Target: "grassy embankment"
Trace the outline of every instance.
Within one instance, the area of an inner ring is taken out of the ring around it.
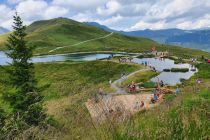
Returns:
[[[153,77],[154,77],[158,75],[158,73],[148,70],[148,71],[141,72],[137,73],[129,78],[130,79],[126,79],[123,83],[122,81],[121,86],[122,87],[126,88],[128,85],[132,83],[132,81],[136,83],[138,83],[143,87],[147,88],[151,88],[155,87],[155,83],[148,81]]]
[[[87,100],[93,96],[98,93],[99,88],[103,88],[106,93],[113,91],[111,90],[108,82],[110,79],[114,81],[119,78],[122,72],[128,74],[134,71],[141,69],[141,67],[136,65],[120,64],[112,62],[100,61],[94,61],[92,62],[78,62],[80,63],[70,62],[46,63],[35,64],[35,68],[37,78],[39,82],[39,87],[45,87],[42,93],[45,98],[45,105],[48,114],[54,116],[55,121],[50,122],[56,126],[57,130],[51,130],[50,129],[51,133],[44,134],[42,135],[48,139],[53,139],[51,138],[56,137],[59,139],[64,138],[69,138],[76,139],[76,137],[93,139],[97,137],[99,138],[101,134],[97,134],[97,132],[92,123],[92,120],[84,104]],[[8,90],[8,87],[0,83],[0,96],[4,92]],[[5,108],[9,112],[10,110],[9,105],[5,104],[1,98],[0,105]],[[1,79],[7,78],[2,70],[0,74]],[[40,131],[34,131],[37,133],[36,136],[40,137],[42,132]]]
[[[209,117],[210,90],[206,86],[210,86],[210,64],[199,64],[200,71],[192,78],[188,81],[185,82],[185,86],[182,90],[183,92],[177,95],[167,95],[164,102],[152,110],[144,111],[138,113],[128,120],[122,123],[118,124],[111,122],[98,126],[94,124],[84,104],[88,99],[98,92],[98,90],[101,86],[107,93],[111,90],[108,84],[108,79],[117,80],[122,72],[130,73],[141,68],[135,65],[119,64],[113,62],[99,61],[87,62],[75,64],[71,62],[64,62],[56,63],[36,64],[36,74],[39,81],[39,86],[48,85],[43,94],[45,97],[45,106],[49,115],[54,115],[55,121],[50,122],[57,128],[55,130],[51,130],[50,133],[44,133],[41,131],[35,131],[37,136],[41,136],[47,139],[57,138],[58,139],[118,139],[153,139],[206,139],[210,136],[209,131],[210,122]],[[143,77],[143,79],[134,77],[129,79],[141,82],[147,81],[150,76],[154,74],[149,72],[147,76],[147,73],[138,74],[138,77]],[[201,78],[204,82],[199,86],[200,90],[193,90],[195,78]],[[7,90],[7,87],[0,85],[1,93]],[[2,102],[1,102],[1,107],[10,108]],[[5,73],[1,72],[1,79]]]
[[[124,122],[124,124],[118,125],[116,130],[112,135],[114,139],[128,140],[139,139],[210,139],[210,105],[209,107],[210,101],[210,64],[200,64],[198,66],[200,71],[194,76],[189,80],[184,83],[185,87],[181,88],[182,92],[176,95],[166,95],[164,102],[152,110],[144,111],[138,113],[132,118],[128,122]],[[198,86],[195,86],[195,81],[198,77],[202,79],[202,84]]]

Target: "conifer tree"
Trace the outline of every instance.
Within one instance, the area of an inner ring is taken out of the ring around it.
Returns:
[[[33,62],[32,64],[31,59],[33,55],[33,47],[27,46],[27,42],[25,41],[26,33],[26,26],[24,26],[20,16],[16,13],[14,17],[13,16],[14,22],[13,29],[14,29],[13,33],[8,37],[7,43],[6,45],[8,49],[7,53],[6,53],[8,57],[12,59],[12,61],[9,65],[9,66],[6,70],[6,71],[8,75],[8,79],[7,83],[11,90],[5,94],[4,93],[4,98],[8,101],[13,109],[14,116],[22,119],[23,121],[29,125],[37,125],[42,121],[44,120],[46,116],[45,115],[43,111],[42,104],[43,97],[39,94],[37,87],[37,82],[35,78],[34,67]]]

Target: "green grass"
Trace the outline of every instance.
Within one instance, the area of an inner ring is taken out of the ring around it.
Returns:
[[[168,58],[175,61],[173,62],[176,64],[185,63],[185,62],[181,57],[169,56]],[[190,59],[190,57],[187,58]]]
[[[109,85],[108,81],[111,80],[113,81],[119,78],[120,78],[121,73],[125,73],[127,74],[140,68],[142,67],[135,65],[122,64],[118,64],[113,62],[99,61],[85,62],[81,62],[77,63],[69,61],[71,62],[46,63],[44,63],[36,64],[35,70],[37,78],[39,82],[39,87],[46,87],[46,88],[43,93],[43,96],[44,94],[46,100],[52,99],[56,99],[60,98],[64,96],[74,95],[78,93],[84,92],[95,85],[96,85],[100,84],[105,85],[105,89]],[[0,92],[2,92],[6,89],[5,85],[0,84]],[[1,69],[1,79],[5,78],[5,74],[4,74]],[[95,91],[99,90],[96,87]]]
[[[200,63],[202,64],[198,64],[197,66],[199,70],[199,73],[196,73],[196,77],[204,79],[210,79],[210,64],[206,63]]]
[[[157,87],[157,84],[153,82],[149,81],[150,82],[144,82],[143,87],[146,88],[153,88]]]
[[[128,79],[121,83],[122,88],[123,87],[127,87],[130,83],[131,85],[132,81],[136,83],[143,83],[144,86],[148,87],[153,85],[152,83],[148,83],[149,80],[153,77],[157,75],[158,73],[151,71],[144,71],[146,72],[141,72],[137,73],[134,75],[128,78]]]
[[[9,35],[9,33],[4,34],[0,35],[0,50],[5,50],[6,49],[5,44],[6,41]]]
[[[137,139],[209,139],[210,135],[210,125],[209,114],[210,110],[209,106],[210,102],[210,84],[209,77],[210,75],[209,70],[210,66],[207,64],[198,64],[199,72],[194,75],[190,80],[186,81],[186,84],[184,88],[181,88],[182,92],[176,95],[167,95],[163,97],[165,98],[164,102],[155,108],[150,110],[144,111],[138,113],[127,122],[125,122],[121,125],[117,125],[113,135],[114,139],[122,138],[130,140]],[[200,78],[202,79],[202,83],[195,92],[193,88],[195,84],[195,79]],[[116,137],[115,133],[119,135]]]
[[[84,103],[93,96],[98,93],[99,88],[103,88],[106,93],[112,92],[112,91],[108,82],[110,79],[113,81],[120,78],[121,73],[125,73],[128,74],[141,68],[140,66],[134,65],[124,64],[120,64],[112,62],[102,61],[94,61],[90,62],[81,62],[77,63],[73,62],[43,63],[35,64],[35,68],[36,76],[39,82],[39,87],[45,87],[43,93],[45,101],[44,103],[47,110],[48,114],[54,116],[55,121],[49,121],[57,128],[52,130],[54,134],[52,136],[52,132],[49,134],[45,133],[44,137],[48,139],[54,139],[58,135],[59,139],[70,139],[68,138],[76,139],[78,136],[82,139],[90,139],[90,140],[99,135],[93,126],[91,117],[89,115]],[[9,112],[9,106],[5,104],[0,97],[0,105]],[[7,85],[0,84],[0,94],[8,89]],[[41,132],[34,128],[33,130],[37,137],[41,137]],[[6,78],[6,76],[1,69],[1,75],[0,79]]]
[[[84,104],[87,100],[97,93],[99,88],[102,87],[107,92],[111,91],[110,87],[108,83],[109,79],[114,80],[118,79],[123,71],[127,74],[142,68],[136,65],[120,64],[112,62],[103,61],[83,62],[76,63],[71,61],[69,62],[45,63],[35,64],[37,78],[39,81],[39,86],[46,86],[45,90],[41,93],[45,96],[45,104],[48,114],[52,115],[55,120],[50,121],[57,129],[51,129],[49,133],[45,132],[43,137],[42,131],[37,131],[37,129],[32,129],[36,135],[36,137],[48,139],[86,139],[90,140],[95,139],[107,139],[114,140],[123,139],[127,140],[150,139],[206,139],[210,135],[209,127],[210,123],[209,118],[210,90],[204,85],[209,83],[209,64],[202,64],[198,65],[199,71],[194,77],[187,81],[187,85],[183,88],[181,93],[176,96],[174,95],[166,95],[164,102],[152,110],[142,111],[136,114],[129,119],[121,123],[106,122],[107,124],[98,125],[94,124]],[[146,81],[157,73],[149,71],[148,72],[138,73],[126,82],[128,83],[132,81],[139,82],[144,82],[145,86],[151,87],[153,84]],[[194,92],[191,83],[197,78],[202,78],[203,83],[200,87],[201,91]],[[8,89],[4,85],[0,84],[0,93]],[[1,106],[5,107],[5,103],[0,100]],[[5,77],[5,75],[1,70],[1,78]]]

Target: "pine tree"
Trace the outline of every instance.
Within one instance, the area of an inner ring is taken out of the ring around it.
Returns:
[[[26,26],[23,26],[23,23],[20,17],[16,13],[14,17],[13,16],[14,22],[13,29],[14,29],[13,33],[8,37],[7,43],[6,45],[8,49],[7,53],[6,53],[8,57],[12,59],[12,61],[9,65],[9,66],[6,70],[6,71],[8,75],[8,79],[7,83],[11,88],[11,90],[5,94],[4,93],[4,98],[8,101],[13,109],[14,116],[20,118],[26,123],[29,125],[37,125],[42,121],[44,120],[46,116],[45,115],[43,111],[42,104],[43,97],[39,94],[37,87],[37,82],[35,78],[34,66],[32,62],[31,63],[31,59],[33,55],[33,48],[35,47],[30,47],[26,45],[27,42],[25,41],[26,33]]]

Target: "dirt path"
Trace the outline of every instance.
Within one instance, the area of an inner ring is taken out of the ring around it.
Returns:
[[[89,42],[102,39],[106,38],[114,34],[113,33],[112,31],[110,34],[97,38],[91,39],[77,43],[72,45],[60,47],[58,47],[54,49],[49,51],[49,53],[53,52],[60,49],[69,47],[74,46],[76,46]]]
[[[121,120],[121,121],[125,119],[129,116],[133,114],[142,110],[147,109],[145,110],[152,108],[156,106],[161,102],[163,101],[161,96],[157,103],[153,104],[150,103],[150,101],[153,96],[152,94],[136,94],[134,95],[121,95],[113,96],[109,95],[101,97],[101,98],[97,103],[93,100],[88,100],[90,101],[86,102],[86,106],[88,109],[92,118],[96,121],[100,123],[108,119],[109,120]],[[141,101],[143,101],[145,105],[142,108],[141,105]]]
[[[113,93],[109,93],[112,95],[124,94],[128,94],[124,89],[118,86],[119,84],[127,79],[132,76],[136,74],[136,73],[148,71],[149,70],[147,67],[146,69],[142,69],[134,72],[126,76],[126,78],[121,78],[115,81],[111,84],[111,88],[112,88],[116,91]]]
[[[116,119],[121,120],[121,121],[125,119],[129,116],[135,113],[144,109],[148,109],[152,108],[156,106],[161,102],[163,101],[162,98],[163,95],[160,95],[160,97],[157,103],[153,104],[149,103],[151,102],[151,98],[153,98],[153,94],[150,93],[132,94],[127,93],[123,88],[119,87],[120,83],[124,81],[128,78],[136,74],[136,73],[148,71],[150,70],[149,68],[146,68],[139,70],[132,73],[126,76],[126,78],[121,78],[115,81],[111,84],[111,86],[115,91],[114,93],[110,93],[99,97],[98,101],[94,100],[95,99],[90,99],[85,103],[87,108],[89,111],[92,118],[99,123],[104,121],[108,119]],[[142,108],[141,106],[141,102],[144,102],[144,106]]]

